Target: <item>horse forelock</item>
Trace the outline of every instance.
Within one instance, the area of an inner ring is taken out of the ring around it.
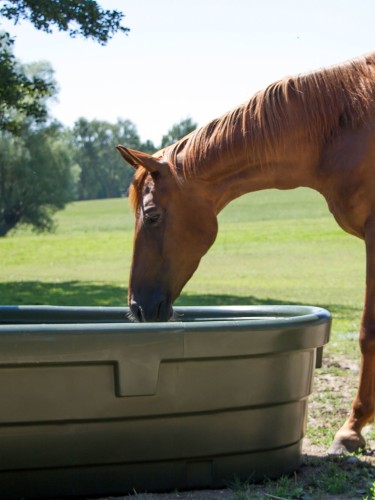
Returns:
[[[311,141],[322,141],[334,134],[342,127],[355,127],[361,124],[375,106],[375,52],[369,54],[342,64],[280,80],[272,84],[255,94],[250,100],[203,127],[198,129],[165,150],[164,156],[179,179],[186,179],[198,175],[207,158],[214,159],[216,154],[218,159],[223,152],[236,156],[236,149],[239,145],[244,148],[252,155],[257,154],[267,157],[267,153],[272,154],[282,144],[290,130],[297,125],[304,127]]]
[[[134,175],[133,181],[130,186],[129,191],[129,202],[132,210],[136,213],[141,205],[142,193],[142,189],[148,173],[146,169],[142,167],[138,167]]]

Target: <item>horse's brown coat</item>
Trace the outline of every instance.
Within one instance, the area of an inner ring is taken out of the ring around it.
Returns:
[[[213,243],[217,233],[217,214],[233,199],[245,193],[268,188],[289,189],[304,186],[315,189],[324,195],[331,211],[342,229],[365,240],[367,255],[367,272],[365,302],[360,331],[360,342],[362,357],[359,387],[349,418],[337,434],[331,452],[353,451],[366,445],[361,433],[363,426],[373,421],[375,410],[375,52],[344,64],[276,82],[257,94],[244,104],[153,156],[119,147],[120,154],[137,170],[130,194],[130,199],[136,214],[134,250],[129,290],[129,303],[136,320],[168,320],[172,311],[171,305],[197,267],[201,258]]]

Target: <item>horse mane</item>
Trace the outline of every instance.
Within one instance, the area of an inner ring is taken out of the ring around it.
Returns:
[[[154,155],[168,162],[172,173],[179,182],[198,175],[205,164],[205,160],[217,158],[226,153],[236,158],[235,152],[239,147],[244,148],[249,157],[257,154],[264,159],[276,151],[290,131],[297,126],[303,126],[309,140],[317,143],[325,141],[346,127],[358,127],[375,107],[375,52],[366,55],[341,64],[292,77],[287,77],[272,84],[257,93],[248,101],[191,133],[177,142]],[[138,168],[130,193],[130,201],[134,211],[139,207],[141,192],[147,173],[143,168]]]
[[[292,77],[288,77],[274,83],[257,93],[248,101],[190,134],[165,150],[163,159],[167,160],[175,174],[180,178],[185,179],[199,174],[199,167],[204,168],[205,159],[215,154],[219,157],[225,151],[235,157],[234,152],[240,142],[249,154],[254,155],[261,149],[263,157],[267,157],[267,151],[272,154],[279,146],[283,139],[296,124],[302,125],[307,132],[309,140],[317,142],[326,140],[330,136],[334,136],[344,127],[358,127],[375,107],[375,52],[366,55],[341,64]],[[177,168],[177,155],[183,150],[182,161]]]

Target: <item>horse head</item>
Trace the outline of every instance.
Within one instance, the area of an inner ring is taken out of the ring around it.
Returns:
[[[133,182],[130,188],[130,199],[135,211],[135,227],[133,257],[130,275],[128,301],[132,316],[135,321],[168,321],[173,313],[172,304],[197,268],[202,257],[212,245],[217,235],[217,219],[213,204],[208,195],[205,185],[193,179],[180,180],[169,162],[155,156],[118,146],[117,148],[126,162],[136,170]]]

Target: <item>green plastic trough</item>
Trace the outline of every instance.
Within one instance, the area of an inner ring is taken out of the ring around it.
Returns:
[[[236,478],[241,480],[273,478],[297,469],[301,456],[301,446],[307,420],[307,399],[311,392],[315,365],[320,361],[322,347],[329,341],[330,315],[326,310],[307,306],[201,307],[175,308],[181,316],[177,322],[140,324],[127,322],[126,308],[24,307],[0,306],[0,484],[1,498],[115,495],[133,491],[158,491],[221,487]]]

